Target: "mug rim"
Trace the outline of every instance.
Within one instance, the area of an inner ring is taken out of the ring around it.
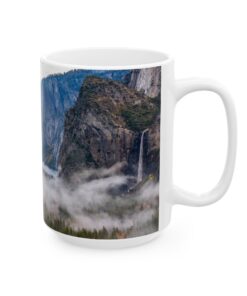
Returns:
[[[154,50],[134,48],[120,47],[89,47],[87,48],[78,48],[62,50],[49,53],[42,56],[40,60],[41,64],[49,65],[55,67],[59,67],[71,69],[77,69],[106,70],[110,70],[150,68],[164,65],[170,63],[173,59],[170,55],[159,51]],[[112,62],[109,60],[112,59]],[[122,58],[122,62],[120,61]],[[95,62],[91,61],[95,60]]]

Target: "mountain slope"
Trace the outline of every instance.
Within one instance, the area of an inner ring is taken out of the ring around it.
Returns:
[[[59,150],[63,138],[64,120],[65,112],[74,106],[79,94],[79,91],[84,80],[89,75],[94,75],[100,77],[106,77],[110,79],[125,82],[126,75],[131,71],[126,70],[120,71],[102,71],[80,70],[76,70],[61,74],[51,75],[42,79],[41,85],[42,99],[42,115],[43,137],[43,162],[52,169],[57,170]]]
[[[141,132],[146,129],[150,130],[145,135],[144,143],[145,159],[155,162],[151,166],[144,162],[144,168],[149,167],[148,173],[158,174],[159,160],[159,105],[156,100],[147,96],[116,81],[91,76],[86,78],[80,91],[78,99],[73,108],[66,112],[64,128],[63,140],[58,161],[61,168],[60,174],[65,178],[70,178],[76,172],[91,168],[109,168],[118,163],[122,163],[121,170],[131,175],[136,175],[139,152],[140,140]]]

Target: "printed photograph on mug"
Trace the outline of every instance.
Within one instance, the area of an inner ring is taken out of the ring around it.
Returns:
[[[159,213],[158,209],[159,201],[160,109],[161,81],[161,67],[154,68],[123,70],[72,70],[65,73],[48,75],[42,79],[42,116],[43,138],[44,221],[52,228],[63,233],[79,237],[98,239],[123,239],[152,233],[158,230]]]

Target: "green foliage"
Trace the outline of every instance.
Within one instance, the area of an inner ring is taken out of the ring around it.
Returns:
[[[97,229],[92,230],[88,230],[84,228],[77,230],[74,229],[70,226],[62,219],[56,218],[50,215],[45,215],[45,221],[48,226],[57,231],[68,235],[92,239],[113,239],[124,238],[123,232],[121,231],[117,228],[115,228],[111,231],[109,231],[104,227],[100,230],[95,230]]]
[[[154,122],[156,117],[159,113],[160,109],[160,96],[153,98],[146,96],[145,94],[129,88],[120,83],[106,79],[90,76],[85,79],[83,86],[83,103],[86,111],[88,109],[95,111],[93,112],[100,115],[102,120],[104,116],[106,121],[119,126],[126,124],[129,129],[139,132],[151,126]]]
[[[151,98],[152,103],[156,105],[156,106],[160,111],[161,103],[161,98],[159,94],[157,97]]]
[[[153,106],[143,105],[138,105],[131,109],[126,109],[122,110],[122,114],[121,114],[124,118],[127,124],[128,128],[135,131],[142,131],[151,126],[154,121],[156,116],[158,112],[159,111],[157,107]]]

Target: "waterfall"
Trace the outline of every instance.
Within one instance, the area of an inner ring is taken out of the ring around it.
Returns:
[[[142,132],[141,137],[139,153],[138,169],[137,178],[137,183],[140,183],[142,181],[143,175],[143,140],[145,132],[146,132],[149,130],[147,129]]]

